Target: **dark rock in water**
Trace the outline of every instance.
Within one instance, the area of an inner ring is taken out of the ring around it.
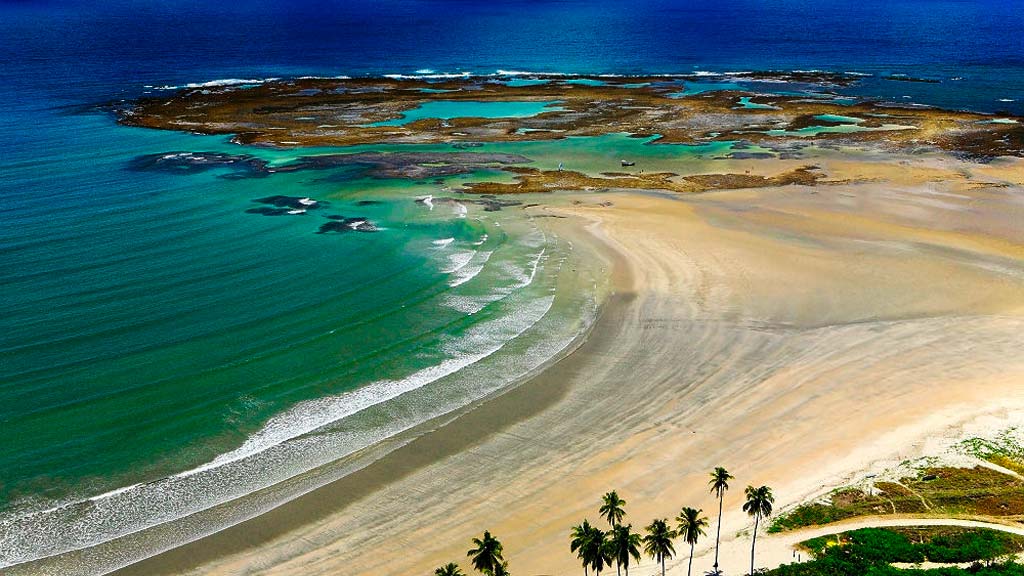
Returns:
[[[486,212],[494,212],[501,211],[503,208],[516,206],[520,206],[524,203],[518,201],[502,200],[494,196],[471,201],[470,202],[474,204],[483,206],[483,210]]]
[[[312,210],[321,208],[324,203],[307,197],[296,197],[280,195],[265,197],[252,200],[258,203],[271,205],[280,208],[290,208],[296,210]]]
[[[752,159],[770,159],[775,157],[774,154],[766,152],[733,152],[723,156],[714,158],[717,159],[731,159],[735,160]]]
[[[328,219],[342,221],[346,219],[347,218],[341,215],[333,214],[331,215],[327,215],[326,218]]]
[[[251,214],[258,214],[266,216],[305,215],[304,211],[300,212],[296,210],[288,208],[257,207],[255,208],[248,209],[244,212]]]
[[[375,200],[363,200],[356,202],[355,206],[365,206],[378,205],[383,204],[383,202]]]
[[[198,173],[217,168],[233,168],[235,172],[223,176],[230,178],[255,177],[262,177],[269,174],[267,161],[248,155],[237,155],[213,152],[168,152],[170,153],[151,154],[139,156],[129,162],[129,169],[137,171],[160,171],[190,174]]]
[[[331,154],[301,157],[290,163],[269,168],[269,172],[292,172],[304,170],[315,170],[336,169],[344,167],[360,167],[368,176],[376,178],[399,178],[417,180],[447,176],[468,174],[482,167],[529,163],[530,159],[517,154],[460,152],[363,152],[346,154]]]
[[[377,232],[378,228],[365,218],[359,217],[346,218],[342,217],[340,220],[334,219],[321,225],[319,229],[316,233],[319,234],[336,233],[363,232]]]
[[[345,181],[366,175],[376,178],[400,178],[414,180],[435,179],[441,177],[468,174],[483,167],[497,167],[531,162],[529,158],[517,154],[462,152],[369,152],[345,154],[331,154],[301,157],[284,165],[270,166],[267,161],[250,155],[238,155],[214,152],[171,152],[139,156],[130,162],[129,168],[140,171],[163,171],[189,174],[201,172],[216,168],[229,168],[233,171],[222,176],[235,179],[254,177],[265,177],[271,174],[294,172],[306,170],[326,170],[345,171],[337,177]]]

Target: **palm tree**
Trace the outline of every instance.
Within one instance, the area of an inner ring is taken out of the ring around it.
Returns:
[[[458,565],[450,562],[444,566],[437,568],[434,572],[434,576],[465,576],[464,573]]]
[[[640,554],[639,548],[641,544],[641,538],[639,534],[632,532],[631,525],[624,525],[619,524],[612,530],[611,541],[612,555],[616,563],[617,570],[617,574],[622,574],[618,571],[624,567],[626,576],[628,576],[628,569],[631,557],[639,562]]]
[[[475,547],[467,552],[467,556],[471,558],[474,569],[480,572],[486,576],[498,576],[506,573],[506,565],[502,555],[502,544],[487,531],[485,530],[482,539],[475,537],[472,541]]]
[[[774,499],[771,489],[767,486],[763,486],[756,488],[752,486],[748,486],[745,491],[746,501],[742,507],[743,511],[755,519],[751,553],[751,567],[750,574],[753,575],[754,571],[754,556],[756,541],[756,536],[759,522],[761,518],[771,516]]]
[[[595,527],[591,527],[591,535],[587,542],[587,551],[585,555],[589,560],[590,567],[594,570],[596,575],[599,576],[601,571],[612,563],[613,559],[613,552],[612,543],[609,537],[611,534]]]
[[[602,517],[606,519],[613,528],[620,524],[625,514],[624,507],[626,502],[619,497],[615,490],[606,493],[603,497],[603,503],[599,511]]]
[[[716,467],[710,475],[709,485],[711,486],[711,493],[718,497],[719,501],[719,515],[716,535],[715,554],[715,558],[713,568],[713,572],[717,574],[719,570],[718,560],[719,556],[719,546],[722,518],[722,510],[725,494],[729,488],[728,481],[734,478],[724,467]]]
[[[676,537],[676,532],[669,528],[667,520],[661,519],[655,519],[650,525],[646,527],[647,534],[643,538],[645,552],[651,557],[661,564],[662,576],[665,576],[665,559],[673,557],[675,553],[672,539]]]
[[[588,568],[591,563],[591,556],[593,552],[593,547],[591,541],[594,535],[594,527],[590,525],[588,520],[585,519],[582,524],[574,526],[571,530],[570,537],[570,547],[571,551],[576,553],[578,557],[582,562],[586,576],[588,575]]]
[[[676,519],[678,526],[677,532],[690,546],[690,553],[687,576],[690,576],[695,545],[698,541],[700,537],[706,534],[705,529],[708,525],[708,519],[701,516],[702,510],[695,509],[690,507],[684,507]]]

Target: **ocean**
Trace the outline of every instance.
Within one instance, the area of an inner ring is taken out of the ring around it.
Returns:
[[[138,158],[192,152],[241,153],[227,138],[122,127],[102,105],[189,84],[282,77],[465,74],[485,75],[524,71],[593,74],[633,74],[815,69],[866,74],[860,84],[839,91],[850,96],[1024,115],[1024,8],[1019,0],[963,1],[944,0],[862,1],[756,0],[687,2],[394,0],[336,2],[71,2],[0,2],[0,271],[0,567],[104,543],[299,478],[416,425],[493,393],[536,369],[583,332],[595,313],[601,279],[579,274],[572,244],[510,210],[488,213],[456,203],[416,202],[469,180],[505,178],[491,171],[417,182],[371,178],[356,171],[278,173],[266,178],[234,178],[222,169],[180,173],[139,169]],[[594,167],[630,146],[635,154],[701,162],[708,149],[650,146],[621,135],[558,142],[488,145],[483,150],[525,154],[543,167],[565,162]],[[254,212],[276,195],[317,202],[317,210],[279,218]],[[366,220],[378,231],[317,235],[327,215]],[[339,149],[245,150],[274,164]],[[153,545],[78,570],[96,573],[160,547]],[[175,536],[179,542],[218,527],[216,519]],[[366,149],[440,151],[451,148],[409,145]],[[895,74],[934,82],[886,81]]]

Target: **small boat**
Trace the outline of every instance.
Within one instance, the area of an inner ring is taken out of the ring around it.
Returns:
[[[621,166],[626,167],[628,167],[635,166],[635,162],[625,161],[627,160],[621,160]]]

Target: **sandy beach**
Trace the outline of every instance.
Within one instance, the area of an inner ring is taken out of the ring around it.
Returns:
[[[464,564],[470,539],[487,529],[500,538],[514,574],[577,574],[581,569],[568,550],[568,529],[586,517],[595,523],[601,494],[614,488],[627,500],[627,521],[639,529],[656,517],[674,518],[681,506],[701,507],[712,516],[716,504],[706,489],[707,471],[721,464],[737,477],[725,503],[722,566],[728,575],[746,571],[749,521],[738,511],[744,485],[772,485],[779,510],[857,476],[877,461],[912,455],[929,435],[946,434],[982,415],[1008,416],[1024,405],[1024,163],[1007,160],[975,165],[940,156],[854,160],[839,156],[816,160],[832,185],[775,187],[684,195],[631,192],[574,195],[532,209],[551,229],[606,262],[614,287],[590,336],[576,351],[524,384],[423,435],[361,471],[231,529],[123,569],[117,574],[422,575],[451,560]],[[703,572],[711,563],[706,542],[699,547],[693,570]],[[670,572],[685,573],[685,556],[669,562]],[[654,573],[654,563],[646,558],[633,573]]]

